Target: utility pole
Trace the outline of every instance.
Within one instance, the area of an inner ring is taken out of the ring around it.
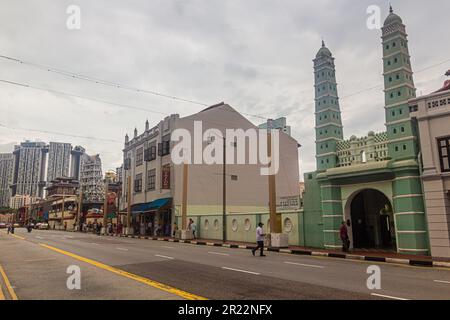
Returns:
[[[184,163],[183,164],[183,184],[182,203],[182,231],[185,231],[187,228],[187,202],[188,182],[188,164]]]
[[[81,224],[81,216],[82,198],[82,189],[80,185],[78,198],[77,211],[77,224],[79,229],[81,229],[78,231],[82,231]]]
[[[128,176],[127,181],[127,235],[130,231],[131,217],[131,176]]]
[[[226,210],[226,138],[224,134],[223,141],[223,177],[222,181],[223,185],[223,213],[222,211],[223,219],[223,242],[225,243],[227,240],[227,231]]]
[[[276,178],[275,174],[268,174],[269,192],[269,201],[270,223],[270,229],[271,233],[281,233],[281,216],[277,215],[276,208]],[[268,150],[268,154],[270,161],[270,167],[273,163],[272,158],[272,134],[271,136],[272,125],[271,120],[268,120],[267,146]]]
[[[65,192],[63,187],[62,203],[62,226],[64,230],[64,219],[65,203]]]
[[[102,233],[106,234],[107,232],[107,222],[108,204],[108,193],[109,183],[107,179],[105,179],[105,190],[103,210],[103,224],[104,232]]]

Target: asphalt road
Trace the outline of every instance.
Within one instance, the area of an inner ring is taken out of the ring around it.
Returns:
[[[98,236],[89,234],[33,230],[30,234],[24,229],[16,229],[17,237],[7,236],[5,231],[0,231],[0,261],[19,299],[174,299],[197,298],[242,300],[253,299],[287,299],[291,300],[306,299],[450,299],[450,270],[318,257],[304,256],[267,252],[267,257],[252,256],[250,250],[195,245],[151,240]],[[81,270],[81,290],[68,290],[66,284],[68,276],[66,272],[69,265],[78,265]],[[367,289],[368,266],[379,265],[381,272],[381,290],[371,290]]]

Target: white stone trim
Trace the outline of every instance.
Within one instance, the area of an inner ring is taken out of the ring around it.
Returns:
[[[342,141],[342,139],[334,137],[330,137],[328,138],[320,139],[315,141],[315,143],[318,143],[327,141],[331,140]]]
[[[387,141],[390,143],[400,142],[410,140],[417,140],[417,137],[413,136],[409,136],[401,138],[400,138]]]
[[[423,194],[408,194],[404,195],[398,195],[393,197],[393,199],[407,198],[414,197],[423,197]]]
[[[414,212],[402,212],[394,213],[394,216],[407,215],[414,215],[425,214],[425,212],[416,212],[412,211]]]
[[[338,233],[341,231],[337,230],[323,230],[324,233]]]
[[[321,217],[326,218],[337,218],[335,217],[343,218],[343,215],[324,215]]]
[[[324,247],[336,248],[340,248],[343,246],[335,245],[324,244]]]
[[[398,120],[395,121],[387,122],[386,121],[385,126],[389,125],[393,125],[406,122],[410,122],[412,120],[409,118],[406,118]]]
[[[333,122],[329,122],[324,124],[314,127],[316,128],[314,129],[318,129],[323,128],[329,126],[333,126],[341,128],[342,128],[344,127],[340,124]]]
[[[389,71],[384,72],[382,75],[384,76],[388,75],[392,73],[396,73],[396,72],[404,70],[409,72],[413,75],[414,75],[413,71],[409,68],[404,65],[398,68],[394,69],[393,69]]]
[[[398,85],[397,85],[384,90],[383,90],[385,93],[389,91],[397,89],[405,86],[415,90],[417,89],[412,85],[408,83],[403,83]]]
[[[342,200],[323,200],[320,202],[325,203],[342,203]]]
[[[402,177],[399,177],[392,180],[393,181],[401,180],[414,179],[420,179],[420,176],[406,176]]]
[[[338,153],[334,152],[329,152],[331,153],[326,153],[318,155],[316,155],[316,158],[319,158],[331,155],[335,155]]]
[[[417,252],[427,252],[430,250],[426,249],[412,249],[402,248],[398,248],[398,251],[402,251]]]
[[[403,231],[399,231],[398,229],[397,233],[402,234],[423,234],[427,232],[425,231],[417,231],[413,230]]]
[[[339,188],[342,186],[338,185],[321,185],[321,188]]]
[[[401,106],[402,105],[406,105],[404,106],[408,105],[408,102],[396,102],[398,103],[390,104],[389,104],[384,107],[385,109],[389,109],[395,107]]]

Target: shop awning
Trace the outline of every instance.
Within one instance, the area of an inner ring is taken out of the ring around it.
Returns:
[[[133,215],[136,214],[145,213],[145,212],[157,210],[169,204],[170,204],[172,198],[160,198],[162,199],[158,199],[151,202],[139,204],[132,206],[132,211]]]

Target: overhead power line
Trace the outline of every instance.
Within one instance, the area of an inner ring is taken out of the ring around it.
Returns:
[[[59,132],[53,131],[44,130],[28,128],[13,127],[5,125],[1,123],[0,122],[0,127],[1,127],[12,130],[17,130],[35,132],[47,134],[51,134],[70,137],[77,138],[107,142],[118,143],[123,144],[123,142],[116,140],[103,138],[93,137],[78,135]]]
[[[175,96],[151,90],[138,88],[127,85],[109,81],[80,74],[75,73],[68,71],[40,64],[31,62],[8,56],[0,55],[0,58],[12,61],[14,62],[31,66],[50,72],[56,73],[64,76],[103,85],[121,89],[133,91],[141,93],[149,94],[178,101],[204,106],[208,106],[208,104],[196,101]]]

